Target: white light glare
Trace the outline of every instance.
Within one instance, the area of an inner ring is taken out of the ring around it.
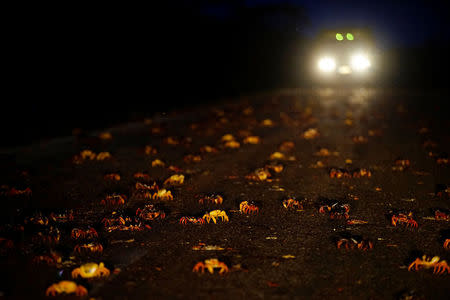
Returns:
[[[324,72],[330,72],[334,71],[336,67],[336,63],[334,59],[329,57],[324,57],[319,60],[318,65],[319,69]]]
[[[355,54],[351,59],[351,63],[354,70],[356,70],[360,71],[365,70],[371,66],[371,64],[369,60],[366,55],[360,54]]]

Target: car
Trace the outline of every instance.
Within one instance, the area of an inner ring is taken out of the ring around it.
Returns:
[[[313,42],[312,59],[312,74],[315,81],[324,82],[340,82],[344,81],[353,82],[367,82],[373,79],[375,74],[377,57],[377,52],[372,32],[368,29],[354,28],[341,28],[337,29],[332,29],[322,30],[317,36]]]

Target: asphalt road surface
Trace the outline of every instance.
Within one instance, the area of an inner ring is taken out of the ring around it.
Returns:
[[[25,299],[44,299],[48,287],[63,280],[72,280],[86,288],[88,299],[160,299],[164,298],[249,299],[267,298],[284,299],[448,299],[450,294],[450,269],[444,269],[443,274],[433,274],[435,264],[421,264],[418,270],[407,268],[417,258],[438,256],[450,262],[450,251],[444,248],[445,240],[450,238],[449,196],[450,168],[447,154],[450,150],[450,124],[447,107],[448,95],[438,91],[411,91],[349,88],[345,89],[288,90],[262,94],[154,116],[151,120],[122,125],[106,130],[110,135],[99,136],[99,131],[2,151],[0,253],[0,298]],[[88,262],[103,263],[111,274],[102,278],[72,278],[71,271]],[[195,264],[214,258],[225,264],[204,273],[192,272]],[[221,218],[202,225],[203,215],[214,210],[224,211],[230,221]],[[155,187],[149,187],[154,183],[172,192],[173,199],[157,198]],[[71,238],[73,228],[86,229],[93,227],[98,234]],[[240,204],[246,200],[256,210],[252,214],[240,213]],[[184,175],[183,183],[164,183],[171,175]],[[209,199],[198,201],[211,193],[224,198],[221,204]],[[155,205],[150,214],[135,214],[138,208],[144,209],[149,204]],[[282,203],[290,197],[300,205],[286,209]],[[194,216],[197,223],[179,224],[184,216]],[[119,180],[104,178],[111,173],[121,175]],[[401,217],[395,227],[392,223],[392,216]],[[89,243],[102,245],[92,248],[82,247]],[[103,160],[101,152],[107,152],[112,156]],[[124,205],[118,196],[105,199],[114,194],[123,195]],[[133,176],[138,172],[144,173],[139,179]],[[440,218],[435,217],[436,211],[443,212]],[[64,299],[78,298],[61,294]],[[100,202],[104,199],[112,202],[105,205]]]

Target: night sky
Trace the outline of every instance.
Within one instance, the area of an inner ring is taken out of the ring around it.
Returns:
[[[287,3],[304,7],[309,18],[309,25],[303,30],[306,35],[313,37],[316,32],[323,28],[330,28],[342,26],[366,26],[372,29],[381,48],[388,48],[400,46],[417,46],[431,42],[441,41],[450,42],[450,7],[447,1],[433,1],[411,0],[407,1],[397,0],[358,1],[346,0],[293,0],[289,1],[263,0],[245,0],[246,6],[257,6],[271,4]],[[218,1],[222,3],[205,5],[204,13],[221,18],[227,18],[233,14],[232,3]]]

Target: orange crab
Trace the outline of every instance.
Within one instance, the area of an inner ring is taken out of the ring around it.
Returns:
[[[319,131],[315,128],[310,128],[308,129],[302,133],[302,137],[307,140],[314,139],[320,136]]]
[[[360,178],[365,177],[370,178],[372,175],[371,171],[363,168],[361,168],[353,171],[353,175],[352,173],[353,178]]]
[[[97,154],[96,159],[96,160],[101,161],[108,159],[111,159],[112,157],[112,155],[108,152],[101,152]]]
[[[414,268],[417,272],[422,266],[426,269],[433,267],[433,273],[436,274],[440,275],[445,273],[446,271],[449,275],[450,273],[450,267],[445,260],[440,261],[440,257],[439,256],[435,256],[431,258],[430,258],[423,254],[422,258],[417,258],[414,262],[409,265],[408,270],[409,271]]]
[[[294,198],[289,198],[284,200],[283,199],[282,205],[283,203],[283,207],[287,208],[285,209],[294,208],[299,210],[303,210],[303,206],[299,201]]]
[[[257,214],[259,211],[259,209],[254,203],[246,201],[242,201],[239,206],[240,210],[241,213],[248,214]]]
[[[173,200],[173,198],[172,194],[170,190],[162,189],[153,194],[152,199],[154,200],[156,199],[164,201],[169,200]]]
[[[145,199],[152,199],[153,195],[153,191],[154,192],[159,190],[159,188],[155,181],[152,185],[149,185],[145,184],[138,182],[135,185],[136,192],[135,190],[134,196]]]
[[[396,161],[395,159],[394,166],[392,168],[393,171],[403,171],[410,167],[410,161],[407,159],[397,159]]]
[[[55,296],[58,294],[70,294],[74,293],[77,296],[84,296],[88,294],[88,292],[86,288],[81,285],[77,285],[75,282],[71,281],[63,280],[48,287],[46,291],[46,296]]]
[[[332,168],[329,173],[330,178],[338,178],[336,179],[345,178],[351,178],[352,176],[352,175],[348,170],[342,169]]]
[[[32,260],[33,263],[38,264],[44,263],[48,265],[54,265],[58,264],[62,262],[62,256],[57,253],[51,250],[49,254],[40,255],[36,255]]]
[[[257,181],[261,181],[270,180],[271,175],[269,171],[267,169],[263,168],[256,169],[253,173],[246,176],[246,179]]]
[[[234,140],[230,141],[227,141],[224,145],[225,148],[236,149],[240,147],[240,143]]]
[[[407,227],[418,227],[418,223],[413,219],[413,215],[412,212],[407,213],[409,214],[402,213],[396,214],[398,215],[393,214],[391,218],[391,223],[393,226],[397,226],[397,224],[406,224]]]
[[[209,203],[214,204],[222,204],[223,202],[223,197],[220,195],[216,194],[212,194],[203,197],[198,200],[199,204]]]
[[[103,246],[99,243],[90,243],[86,244],[77,245],[74,247],[74,251],[81,254],[82,253],[99,253],[103,252]]]
[[[174,174],[164,181],[164,185],[182,185],[184,182],[185,176],[182,174]]]
[[[229,270],[227,266],[224,262],[220,262],[218,259],[214,258],[210,259],[207,259],[203,262],[198,262],[194,267],[192,271],[195,272],[199,272],[204,273],[205,269],[206,269],[212,274],[214,273],[214,269],[220,269],[219,272],[221,275],[228,272]]]
[[[106,277],[110,275],[110,270],[105,267],[103,262],[100,262],[99,264],[91,262],[92,263],[87,263],[82,265],[78,268],[74,269],[71,274],[72,278],[76,279],[78,277],[87,278],[102,277]]]
[[[260,144],[261,140],[260,137],[256,136],[247,136],[243,141],[244,144]]]
[[[156,159],[152,161],[151,166],[154,167],[164,167],[165,165],[165,164],[162,160],[158,159]]]
[[[209,223],[211,220],[215,223],[217,223],[217,219],[219,219],[219,218],[224,222],[228,222],[229,220],[229,219],[225,211],[219,210],[214,210],[206,214],[202,217]]]
[[[200,162],[202,159],[203,158],[199,155],[187,154],[189,155],[184,156],[183,160],[187,163],[190,163],[195,162],[193,163]]]
[[[149,145],[146,145],[144,151],[146,155],[153,155],[157,154],[157,149]]]

